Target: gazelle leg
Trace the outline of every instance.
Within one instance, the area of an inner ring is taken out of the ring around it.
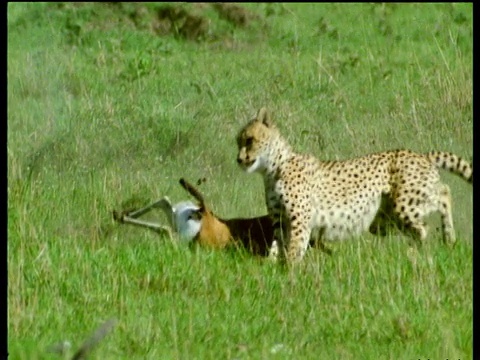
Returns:
[[[171,237],[171,229],[169,226],[161,225],[160,224],[133,218],[127,215],[124,215],[122,219],[122,223],[128,224],[132,224],[140,227],[144,227],[152,230],[158,233],[167,232]]]
[[[155,202],[135,211],[125,212],[120,213],[116,211],[113,212],[113,219],[121,223],[125,223],[147,228],[152,230],[158,233],[167,232],[171,238],[172,237],[173,219],[173,211],[171,203],[168,197],[163,197],[163,198]],[[138,219],[141,216],[156,208],[159,208],[163,210],[167,216],[170,226],[166,226],[151,222]]]
[[[149,212],[153,209],[156,208],[160,208],[166,212],[167,213],[169,209],[171,214],[172,212],[172,205],[168,197],[163,197],[163,198],[159,200],[140,209],[125,214],[132,218],[137,218]]]

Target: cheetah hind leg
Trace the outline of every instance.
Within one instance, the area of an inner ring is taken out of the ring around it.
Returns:
[[[438,189],[439,199],[438,210],[441,214],[442,228],[443,241],[445,244],[453,246],[456,242],[455,232],[454,230],[452,214],[451,198],[451,194],[448,185],[439,182]]]
[[[427,212],[417,213],[411,213],[407,212],[407,208],[403,205],[406,201],[404,197],[399,196],[396,201],[393,208],[393,215],[397,220],[399,230],[406,234],[410,236],[414,239],[416,244],[421,246],[426,238],[428,233],[428,227],[423,219],[431,210]],[[426,209],[428,204],[423,204],[423,207]],[[429,208],[433,208],[430,205]]]
[[[416,217],[414,222],[405,214],[401,214],[401,217],[404,216],[404,223],[408,231],[413,234],[414,238],[420,242],[420,244],[427,238],[428,228],[422,218],[426,216],[432,211],[438,211],[441,216],[443,242],[447,245],[453,246],[456,241],[454,228],[453,224],[450,189],[447,185],[439,182],[436,186],[436,196],[430,202],[429,206],[427,207],[430,211]]]

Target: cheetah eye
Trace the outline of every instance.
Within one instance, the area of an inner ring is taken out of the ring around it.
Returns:
[[[245,146],[247,147],[251,147],[251,146],[253,143],[253,137],[247,137],[245,141]]]

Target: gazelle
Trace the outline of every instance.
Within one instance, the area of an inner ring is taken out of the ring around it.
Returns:
[[[114,219],[122,223],[127,223],[149,228],[157,232],[166,232],[172,237],[174,231],[182,242],[191,243],[197,243],[203,246],[220,249],[230,246],[235,246],[243,248],[255,255],[276,257],[278,249],[273,239],[273,228],[271,218],[267,215],[250,218],[241,218],[223,219],[216,216],[206,204],[203,196],[196,188],[181,177],[179,184],[199,202],[196,204],[190,201],[184,201],[173,205],[167,195],[158,201],[138,210],[121,213],[114,211]],[[162,209],[166,215],[169,222],[169,226],[162,225],[138,219],[138,218],[155,208]],[[319,246],[323,251],[330,253],[329,249]]]

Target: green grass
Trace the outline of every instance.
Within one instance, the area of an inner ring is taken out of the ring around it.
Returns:
[[[11,359],[63,358],[45,351],[52,343],[67,340],[73,344],[70,353],[103,321],[115,317],[119,323],[93,351],[92,359],[472,359],[472,187],[457,177],[441,174],[452,190],[454,219],[459,244],[452,250],[441,244],[438,218],[433,217],[428,243],[420,249],[411,248],[406,238],[395,233],[381,240],[370,235],[333,245],[333,257],[312,250],[299,267],[287,272],[270,262],[252,258],[241,252],[221,252],[184,248],[156,234],[113,223],[110,212],[133,200],[143,205],[166,194],[175,202],[189,198],[178,182],[180,176],[192,181],[206,177],[200,189],[218,214],[227,217],[265,214],[261,177],[244,174],[236,164],[235,134],[264,104],[272,110],[276,123],[295,148],[323,159],[341,159],[399,147],[420,151],[445,150],[472,159],[473,12],[471,4],[243,4],[256,15],[246,27],[236,26],[221,18],[210,5],[181,4],[185,10],[209,20],[209,29],[199,41],[184,40],[181,36],[156,34],[158,3],[143,6],[95,4],[8,3],[8,344]],[[140,14],[137,26],[131,19],[136,10]]]

